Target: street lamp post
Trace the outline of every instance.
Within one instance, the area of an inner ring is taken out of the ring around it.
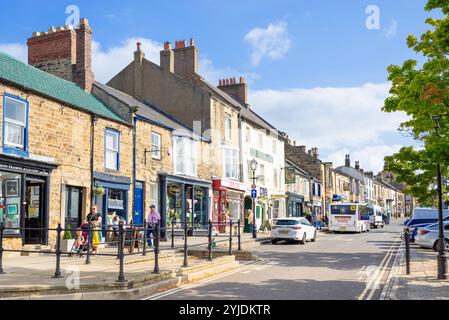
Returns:
[[[252,172],[252,179],[253,183],[252,188],[254,190],[256,186],[256,179],[257,181],[256,175],[256,171],[258,167],[258,162],[254,159],[253,159],[250,164],[250,165]],[[252,200],[253,220],[253,239],[256,239],[257,237],[256,219],[255,200],[256,200],[252,195]]]
[[[441,163],[438,160],[437,169],[437,173],[438,195],[438,207],[439,229],[438,254],[437,263],[438,261],[438,279],[447,279],[447,258],[445,250],[445,238],[444,234],[443,213],[442,185]],[[439,122],[441,118],[440,116],[436,116],[432,118],[436,123],[436,130],[438,136],[439,134],[440,124]]]

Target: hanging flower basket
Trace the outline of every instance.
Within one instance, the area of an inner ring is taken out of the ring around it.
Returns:
[[[105,192],[104,188],[100,186],[97,185],[97,187],[96,185],[93,189],[93,194],[96,196],[102,196]]]

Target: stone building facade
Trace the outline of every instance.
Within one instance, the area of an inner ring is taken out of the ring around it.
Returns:
[[[3,118],[1,123],[2,145],[0,156],[0,165],[2,169],[1,204],[3,222],[6,227],[29,228],[55,228],[59,222],[64,228],[71,224],[71,228],[76,228],[89,211],[92,200],[93,172],[99,172],[106,175],[130,177],[132,173],[129,168],[132,162],[132,126],[119,118],[103,104],[74,84],[48,74],[0,53],[1,65],[5,67],[0,70],[0,108]],[[6,246],[54,245],[55,232],[40,231],[6,230]],[[120,133],[120,149],[117,155],[120,159],[120,169],[113,172],[105,169],[105,129],[112,129]]]

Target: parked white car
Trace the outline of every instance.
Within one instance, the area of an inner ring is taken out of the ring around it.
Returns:
[[[434,249],[436,252],[438,249],[439,228],[438,224],[433,224],[428,226],[424,227],[418,229],[417,234],[415,238],[415,244],[416,244],[424,248]],[[444,222],[445,246],[447,252],[449,249],[449,221]]]
[[[280,218],[273,221],[273,225],[271,235],[271,241],[274,245],[279,241],[285,240],[288,241],[298,241],[304,245],[308,241],[316,242],[317,236],[317,231],[315,227],[305,218]]]

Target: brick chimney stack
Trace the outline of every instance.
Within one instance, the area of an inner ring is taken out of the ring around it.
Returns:
[[[32,37],[28,39],[27,43],[28,47],[28,63],[33,66],[68,81],[73,82],[90,93],[94,79],[94,75],[92,71],[92,30],[89,25],[88,20],[83,18],[80,21],[78,29],[74,29],[70,26],[60,27],[56,28],[52,26],[47,32],[34,32]]]
[[[160,67],[165,71],[169,71],[167,72],[173,73],[175,72],[174,55],[174,53],[172,49],[171,43],[167,41],[167,42],[164,43],[164,48],[165,49],[160,52]]]
[[[229,94],[240,102],[245,105],[248,105],[248,88],[244,78],[240,77],[238,84],[235,78],[219,80],[219,84],[218,88]]]
[[[345,166],[347,167],[351,167],[350,155],[346,155],[345,160]]]
[[[355,169],[360,171],[360,163],[361,162],[357,161],[355,163]]]
[[[186,40],[178,41],[175,42],[175,48],[173,49],[174,55],[174,72],[178,75],[185,79],[190,80],[198,78],[198,58],[199,54],[198,50],[195,46],[195,42],[193,38],[190,41],[190,46],[187,46]]]

